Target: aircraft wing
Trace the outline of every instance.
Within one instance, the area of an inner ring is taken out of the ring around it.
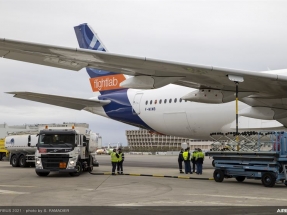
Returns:
[[[124,87],[149,89],[158,88],[171,83],[192,88],[220,90],[223,92],[230,92],[234,93],[235,89],[234,80],[238,78],[242,80],[239,85],[239,93],[246,92],[245,98],[239,98],[244,102],[253,107],[269,107],[274,113],[272,117],[287,126],[287,99],[286,95],[287,89],[287,76],[280,75],[238,70],[198,65],[151,59],[144,57],[135,57],[91,50],[75,48],[70,48],[4,39],[0,39],[0,56],[4,58],[16,60],[60,68],[78,71],[85,67],[97,68],[97,69],[135,76],[125,81]],[[45,99],[34,96],[30,96],[21,93],[15,96],[37,100],[45,101]],[[80,109],[87,105],[70,102],[69,106]],[[50,104],[56,103],[62,105],[61,101],[50,98]],[[256,109],[255,112],[258,114],[261,110]],[[260,117],[267,112],[262,111]],[[99,105],[103,104],[95,102]]]
[[[285,96],[287,88],[287,77],[275,74],[270,74],[221,68],[210,66],[195,65],[191,64],[151,59],[144,57],[134,57],[85,49],[71,48],[26,42],[4,39],[0,39],[0,56],[4,58],[33,63],[43,65],[66,69],[78,71],[85,67],[89,67],[128,75],[137,76],[152,77],[156,80],[161,83],[150,88],[157,88],[171,83],[188,87],[200,89],[214,89],[232,91],[234,92],[235,88],[234,82],[229,80],[228,76],[233,75],[243,77],[244,82],[240,83],[240,91],[253,92],[280,97]]]
[[[85,99],[68,97],[53,95],[44,94],[29,92],[6,92],[9,94],[14,94],[14,97],[44,103],[57,106],[73,109],[77,110],[81,110],[85,108],[86,107],[98,107],[103,106],[110,103],[110,101],[108,100],[101,100]]]

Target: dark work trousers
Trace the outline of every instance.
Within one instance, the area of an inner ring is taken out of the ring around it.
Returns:
[[[200,162],[197,162],[197,169],[198,167],[197,172],[198,174],[202,174],[202,162],[198,161]]]
[[[178,160],[179,170],[181,173],[182,171],[182,163],[183,161],[182,160]]]
[[[115,174],[116,167],[118,162],[112,162],[112,174]]]
[[[123,161],[121,161],[117,163],[117,172],[121,174],[123,174]]]
[[[195,168],[196,162],[197,161],[193,160],[192,161],[193,172],[195,172]]]
[[[185,169],[185,173],[187,174],[191,172],[190,160],[186,160],[186,162],[184,159]]]

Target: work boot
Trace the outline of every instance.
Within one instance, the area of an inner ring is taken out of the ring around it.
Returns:
[[[120,173],[121,172],[117,172],[118,176]]]
[[[112,173],[112,175],[117,175],[114,173]]]

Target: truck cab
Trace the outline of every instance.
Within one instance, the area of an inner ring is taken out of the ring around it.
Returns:
[[[50,172],[66,172],[73,176],[78,176],[84,171],[92,171],[93,167],[94,153],[96,149],[96,144],[89,140],[90,135],[86,131],[84,132],[78,131],[80,130],[70,129],[46,129],[40,130],[38,137],[37,149],[35,153],[35,171],[38,176],[48,176]]]

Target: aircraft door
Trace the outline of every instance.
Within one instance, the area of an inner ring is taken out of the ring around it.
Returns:
[[[132,107],[133,114],[138,115],[140,114],[140,102],[143,95],[143,93],[137,93],[134,97]]]

